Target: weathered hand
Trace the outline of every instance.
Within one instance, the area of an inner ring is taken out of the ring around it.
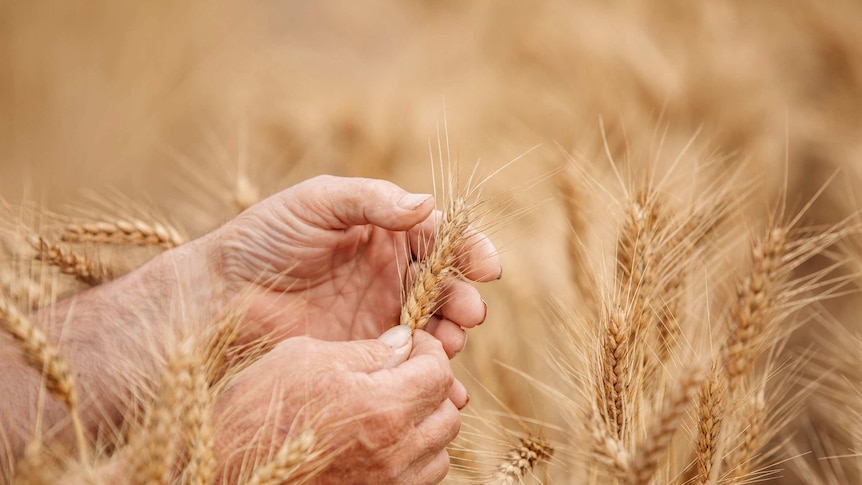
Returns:
[[[316,480],[321,483],[436,483],[446,476],[450,461],[445,446],[459,433],[460,418],[457,408],[466,404],[466,391],[453,377],[450,365],[439,341],[423,331],[416,331],[411,340],[408,327],[398,327],[385,333],[380,339],[348,342],[329,342],[302,337],[288,339],[238,376],[231,384],[216,406],[216,460],[223,468],[219,475],[224,483],[234,483],[242,477],[242,463],[265,462],[270,450],[280,447],[291,427],[295,433],[307,419],[329,452],[338,454]]]
[[[433,198],[428,195],[409,194],[392,183],[380,180],[319,176],[287,189],[254,206],[203,240],[229,295],[235,296],[252,285],[248,314],[251,324],[246,326],[244,338],[250,339],[263,334],[273,334],[280,338],[299,335],[307,335],[326,340],[347,340],[373,338],[398,322],[406,271],[413,255],[421,252],[432,238],[439,213],[433,211]],[[463,328],[480,324],[486,316],[486,307],[477,290],[465,281],[454,279],[447,290],[445,302],[426,329],[442,341],[449,357],[463,347],[465,340]],[[462,274],[473,281],[487,281],[500,277],[501,267],[495,248],[483,234],[474,234],[460,258]]]

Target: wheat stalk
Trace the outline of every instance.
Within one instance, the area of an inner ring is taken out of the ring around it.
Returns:
[[[129,221],[121,219],[112,222],[102,221],[78,224],[69,224],[64,229],[62,237],[63,242],[76,243],[132,244],[143,246],[157,246],[165,249],[169,249],[184,244],[186,240],[176,228],[159,222],[146,222],[136,219]]]

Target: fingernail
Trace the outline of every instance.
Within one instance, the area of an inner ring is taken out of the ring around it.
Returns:
[[[465,403],[463,407],[462,408],[467,406],[469,404],[470,400],[471,399],[469,393],[466,397]]]
[[[486,320],[488,312],[488,306],[487,302],[483,299],[482,302],[484,307],[484,311],[483,316],[480,323],[479,322],[480,326]]]
[[[378,340],[384,343],[393,349],[400,349],[408,344],[412,335],[412,329],[406,325],[399,325],[390,329],[381,335]]]
[[[416,209],[432,197],[430,194],[406,194],[402,196],[398,202],[398,206],[403,209],[408,210],[414,210]]]
[[[503,268],[501,264],[500,267],[499,273],[497,279],[498,280],[500,280],[502,278],[503,274]]]

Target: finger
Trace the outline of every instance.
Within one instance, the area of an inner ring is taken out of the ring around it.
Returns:
[[[459,410],[464,408],[468,404],[470,399],[466,388],[460,380],[455,379],[449,393],[449,401]]]
[[[447,477],[450,467],[450,458],[447,450],[443,449],[432,458],[428,463],[421,467],[419,471],[415,473],[415,483],[419,484],[434,483],[438,483]]]
[[[462,327],[448,319],[436,317],[432,317],[432,319],[425,328],[425,331],[431,334],[440,341],[447,356],[450,359],[463,349],[466,344],[467,337],[465,332]]]
[[[325,229],[343,229],[351,226],[371,224],[393,231],[406,231],[427,218],[434,206],[433,197],[428,194],[411,194],[390,182],[382,180],[362,178],[348,178],[329,176],[319,176],[308,180],[288,190],[285,195],[284,205],[310,224]]]
[[[456,265],[463,275],[472,281],[485,282],[497,279],[502,275],[502,268],[497,249],[486,235],[471,227],[467,231],[463,244],[459,246]],[[433,248],[437,226],[442,220],[443,214],[439,211],[434,211],[424,220],[408,231],[408,236],[411,252],[416,259],[422,259],[428,256]]]
[[[357,372],[364,372],[371,373],[396,366],[406,360],[411,353],[412,335],[409,327],[399,325],[388,330],[376,339],[342,342],[331,342],[321,341],[305,337],[298,337],[287,342],[295,340],[294,345],[313,345],[318,353],[332,357],[331,363],[345,369]]]
[[[460,431],[461,423],[461,418],[459,410],[450,400],[446,399],[435,409],[433,413],[420,421],[416,421],[416,431],[418,435],[417,442],[422,454],[434,453],[446,447],[449,443],[455,439]],[[421,455],[417,459],[421,459]]]
[[[395,367],[370,374],[371,378],[379,381],[380,388],[399,389],[399,397],[402,402],[409,403],[412,412],[419,420],[429,415],[437,408],[442,401],[447,399],[449,391],[454,381],[454,376],[447,357],[440,341],[422,330],[416,330],[413,335],[413,349],[409,357],[406,361]]]
[[[443,217],[443,213],[439,210],[435,210],[430,213],[428,217],[410,229],[407,234],[411,252],[415,259],[421,260],[427,257],[433,247],[437,227]]]
[[[497,249],[487,236],[471,227],[468,231],[465,242],[460,248],[458,257],[457,266],[465,277],[475,282],[486,282],[498,279],[502,276],[502,266]]]
[[[442,304],[438,312],[446,318],[454,322],[463,327],[472,328],[484,322],[487,314],[487,306],[477,289],[469,283],[459,278],[453,278],[448,283],[441,298]]]

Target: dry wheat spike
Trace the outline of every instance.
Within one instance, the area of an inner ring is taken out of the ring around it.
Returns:
[[[656,420],[647,431],[645,440],[639,448],[635,456],[626,481],[627,485],[647,485],[656,473],[659,462],[666,456],[677,429],[701,383],[703,373],[700,367],[695,367],[683,377],[665,398],[661,411]]]
[[[37,252],[35,259],[43,261],[60,269],[61,273],[72,275],[78,280],[91,286],[95,286],[111,279],[110,271],[84,256],[72,252],[69,248],[48,242],[40,236],[32,235],[28,238],[28,242]]]
[[[553,455],[553,448],[544,439],[536,437],[528,437],[524,438],[519,438],[519,444],[508,451],[504,460],[500,464],[493,481],[496,485],[513,485],[518,483],[522,483],[523,479],[534,470],[537,465],[542,461],[548,460]]]
[[[128,446],[130,461],[130,476],[134,484],[154,485],[167,483],[173,472],[179,441],[177,430],[187,406],[188,396],[192,386],[191,369],[194,365],[191,342],[185,341],[170,353],[167,364],[163,372],[156,399],[147,410],[143,425],[132,438]]]
[[[287,438],[271,461],[256,468],[250,480],[246,481],[246,485],[278,485],[295,479],[300,468],[303,464],[310,461],[318,439],[311,429],[305,429],[296,436]]]
[[[471,208],[462,196],[453,196],[448,205],[434,239],[432,251],[421,263],[415,280],[407,293],[400,317],[400,324],[410,326],[413,330],[423,328],[431,317],[445,286],[446,281],[456,269],[457,252],[465,243],[471,222],[470,217]]]
[[[136,219],[129,221],[120,219],[112,222],[102,221],[79,224],[70,224],[65,227],[62,237],[63,242],[76,243],[132,244],[143,246],[156,246],[167,249],[182,245],[185,241],[185,237],[174,227],[158,222],[147,222]]]
[[[89,448],[80,414],[79,401],[75,381],[67,365],[56,348],[49,343],[44,333],[40,330],[6,297],[0,294],[0,327],[10,335],[23,353],[27,364],[42,375],[44,384],[51,394],[66,405],[70,415],[82,464],[88,464]]]
[[[697,418],[697,427],[696,452],[698,479],[701,484],[711,483],[718,471],[713,471],[720,453],[720,441],[723,421],[725,416],[725,399],[727,388],[726,380],[723,370],[719,365],[713,364],[709,378],[701,384],[698,403]]]
[[[757,348],[760,344],[765,330],[775,306],[774,293],[785,274],[781,270],[787,250],[787,242],[788,232],[786,228],[775,228],[768,231],[765,239],[754,244],[752,248],[752,268],[738,288],[738,297],[734,306],[727,339],[723,350],[726,370],[731,391],[738,388],[740,378],[749,373],[757,355]]]

